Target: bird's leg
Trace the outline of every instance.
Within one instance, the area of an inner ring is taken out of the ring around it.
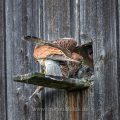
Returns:
[[[31,99],[34,95],[38,93],[45,88],[42,86],[37,86],[36,90],[35,90],[31,96],[29,98],[30,101]]]
[[[30,101],[31,99],[34,95],[38,93],[45,88],[42,86],[37,86],[36,90],[35,90],[29,98]],[[39,67],[39,72],[41,72],[42,71],[41,64]],[[45,70],[44,69],[44,71],[45,71]]]

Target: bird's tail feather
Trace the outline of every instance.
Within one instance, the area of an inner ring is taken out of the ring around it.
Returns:
[[[21,38],[23,39],[21,40],[25,40],[30,42],[41,43],[46,43],[47,41],[41,38],[40,38],[33,36],[26,36]]]
[[[29,98],[30,101],[31,99],[34,95],[38,93],[43,89],[45,88],[42,86],[38,86],[36,89]]]

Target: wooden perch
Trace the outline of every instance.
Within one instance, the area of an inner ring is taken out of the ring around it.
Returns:
[[[89,87],[92,83],[93,82],[89,79],[83,80],[85,79],[78,79],[72,78],[66,79],[68,78],[61,78],[61,80],[59,76],[59,80],[57,77],[45,76],[44,74],[38,73],[28,73],[30,74],[19,75],[14,77],[14,81],[18,82],[29,83],[27,84],[32,84],[40,86],[48,87],[52,88],[63,89],[71,90],[76,89],[81,89]]]

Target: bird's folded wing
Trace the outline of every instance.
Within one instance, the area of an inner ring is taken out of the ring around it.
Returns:
[[[57,61],[68,61],[75,62],[79,63],[80,61],[75,60],[68,57],[61,55],[56,55],[58,54],[54,55],[50,55],[45,58],[48,59],[49,59]]]
[[[33,36],[26,36],[21,39],[31,42],[39,43],[38,44],[36,47],[40,46],[41,45],[46,45],[57,48],[64,52],[66,55],[66,56],[71,57],[71,52],[67,49],[62,47],[58,44],[51,43],[48,41],[41,38],[40,38]]]
[[[49,43],[45,43],[41,45],[46,45],[56,48],[60,49],[66,56],[71,57],[71,52],[67,49],[60,46],[56,44]]]

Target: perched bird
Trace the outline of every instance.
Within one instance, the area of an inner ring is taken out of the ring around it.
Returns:
[[[77,42],[72,38],[62,38],[54,41],[50,43],[49,41],[43,40],[43,39],[31,36],[27,36],[23,38],[25,39],[23,40],[32,41],[36,43],[37,43],[34,49],[34,51],[33,55],[36,60],[43,66],[44,66],[44,71],[45,75],[50,75],[64,77],[75,77],[77,72],[79,71],[80,67],[83,62],[89,66],[93,66],[92,52],[92,48],[91,41],[89,44],[85,44],[81,46],[77,46]],[[39,86],[36,90],[32,95],[32,96],[44,88],[41,86]]]
[[[77,42],[72,38],[63,38],[56,40],[52,42],[51,43],[45,40],[43,40],[39,38],[28,36],[27,36],[23,38],[28,41],[32,41],[37,43],[37,45],[35,46],[33,55],[36,60],[44,67],[44,72],[46,76],[51,76],[64,77],[70,77],[70,76],[74,77],[76,73],[79,69],[82,62],[83,58],[80,54],[76,53],[73,51],[75,48],[77,44]],[[32,96],[38,92],[45,87],[41,86],[38,86],[34,93],[29,97],[32,98]]]
[[[59,49],[60,49],[65,52],[66,55],[70,57],[71,57],[71,53],[74,52],[80,54],[83,58],[84,64],[87,64],[89,66],[93,66],[93,51],[92,44],[92,40],[87,34],[84,34],[80,35],[80,37],[81,45],[77,46],[76,47],[77,43],[74,39],[70,38],[62,38],[54,41],[50,43],[49,41],[43,40],[43,39],[32,36],[27,36],[23,38],[24,40],[31,41],[37,43],[36,47],[38,45],[39,47],[39,44],[44,44],[42,45],[46,44],[47,46],[47,44],[51,46],[56,47]]]
[[[93,55],[92,40],[88,35],[84,34],[82,34],[81,36],[80,34],[81,44],[82,45],[77,46],[77,42],[72,38],[61,38],[54,41],[50,42],[46,40],[32,36],[27,36],[23,38],[25,40],[35,42],[36,44],[34,51],[34,57],[39,63],[45,67],[46,65],[45,66],[46,59],[48,63],[48,59],[49,60],[59,61],[60,66],[62,73],[62,74],[64,77],[73,76],[74,78],[74,71],[75,73],[78,69],[79,68],[75,68],[76,64],[80,64],[82,60],[82,63],[87,66],[93,68]],[[44,71],[44,73],[49,75],[51,75],[47,73],[49,72]],[[74,57],[77,56],[76,58]],[[55,75],[57,76],[56,73]]]
[[[56,40],[52,42],[51,43],[45,40],[43,40],[40,38],[35,37],[31,36],[27,36],[23,38],[26,39],[24,40],[36,42],[38,44],[35,47],[34,52],[33,54],[35,59],[42,65],[45,67],[45,62],[46,60],[50,60],[50,59],[55,61],[59,61],[61,66],[64,66],[66,64],[68,65],[66,65],[69,69],[70,64],[68,63],[72,62],[77,63],[75,64],[81,63],[82,59],[82,56],[80,54],[76,53],[73,51],[75,48],[77,44],[77,42],[72,38],[63,38]],[[72,56],[74,56],[77,55],[77,57],[76,58]],[[47,75],[46,71],[45,72]],[[60,67],[62,68],[64,67]]]

